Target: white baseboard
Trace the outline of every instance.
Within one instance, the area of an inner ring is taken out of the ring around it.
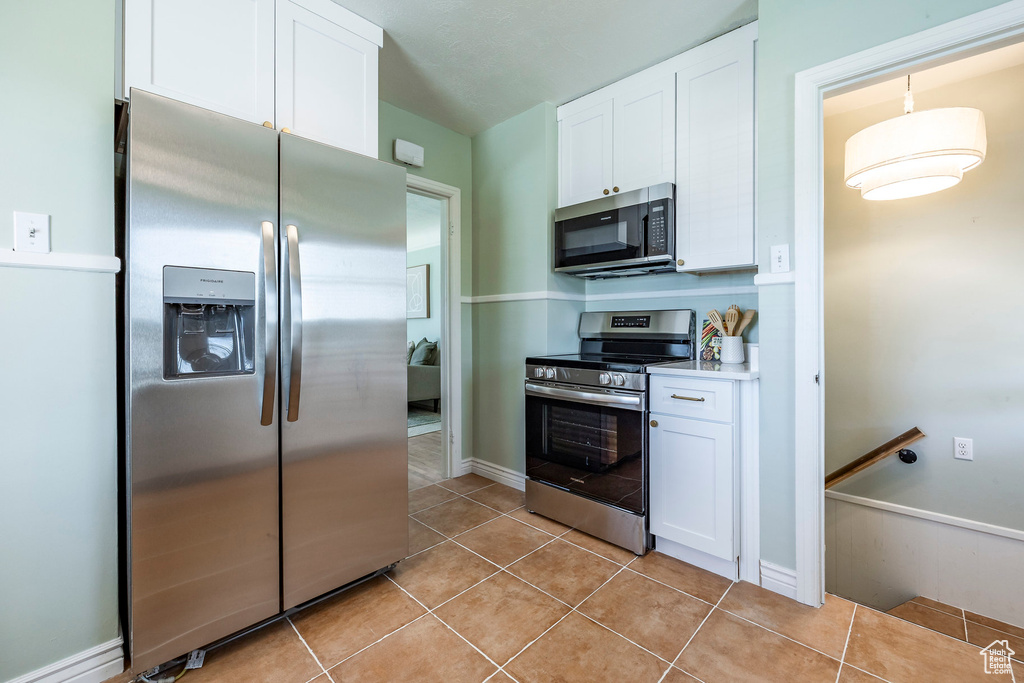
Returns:
[[[734,581],[738,581],[738,569],[737,562],[722,559],[680,544],[662,537],[656,537],[655,547],[656,551]]]
[[[762,560],[760,563],[761,581],[761,586],[766,589],[795,600],[797,596],[796,581],[796,570],[787,568]]]
[[[115,639],[81,652],[37,670],[8,681],[7,683],[100,683],[123,672],[124,664],[122,647],[123,641],[120,636]]]
[[[526,478],[523,473],[476,458],[465,460],[462,461],[464,466],[468,463],[470,470],[474,473],[492,480],[496,482],[501,483],[521,491],[525,490],[525,484]]]

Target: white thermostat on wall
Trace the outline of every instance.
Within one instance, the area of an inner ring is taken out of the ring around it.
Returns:
[[[407,141],[395,139],[394,144],[394,159],[399,162],[416,167],[422,167],[424,164],[424,148]]]

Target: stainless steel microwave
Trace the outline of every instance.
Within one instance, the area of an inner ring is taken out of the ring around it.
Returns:
[[[586,277],[613,277],[674,270],[674,186],[670,182],[558,209],[555,213],[555,271]]]

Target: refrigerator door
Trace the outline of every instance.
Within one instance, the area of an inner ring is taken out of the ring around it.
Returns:
[[[280,135],[282,384],[281,388],[283,605],[285,610],[404,558],[407,554],[407,480],[405,264],[405,169],[288,134]]]
[[[128,510],[130,642],[133,668],[139,672],[279,613],[279,495],[278,428],[275,408],[277,356],[276,229],[278,203],[277,132],[137,90],[132,93],[128,152],[126,277]]]

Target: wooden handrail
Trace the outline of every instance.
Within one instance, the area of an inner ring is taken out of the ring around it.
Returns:
[[[840,482],[869,467],[891,455],[900,451],[926,435],[915,427],[831,473],[825,477],[825,490],[829,489]]]

